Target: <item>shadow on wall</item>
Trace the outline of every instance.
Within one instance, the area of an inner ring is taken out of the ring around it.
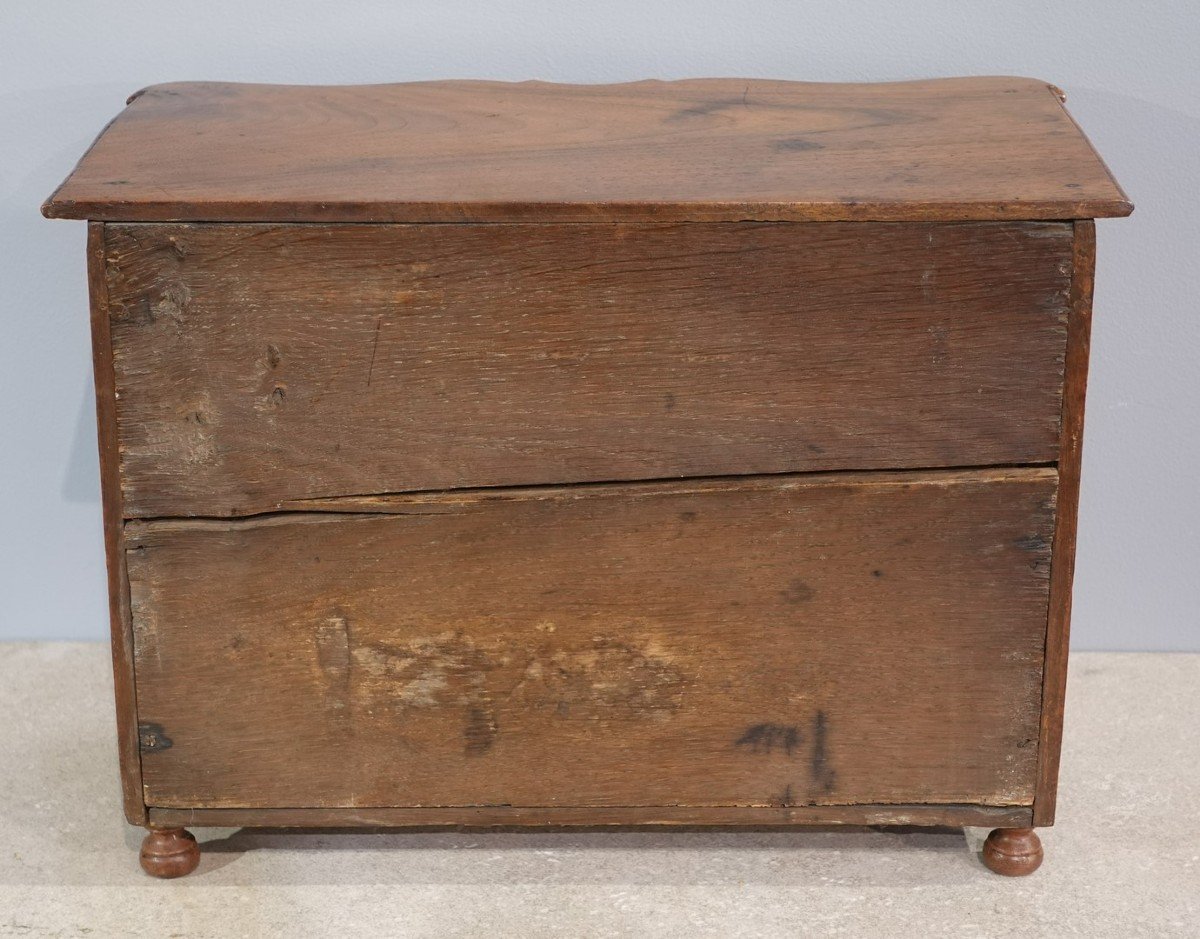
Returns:
[[[96,415],[93,383],[90,372],[83,379],[83,386],[68,458],[62,482],[61,493],[65,502],[100,504],[99,460],[96,430]]]
[[[1200,409],[1200,383],[1195,382],[1195,360],[1200,354],[1200,324],[1194,297],[1196,250],[1200,237],[1200,116],[1164,107],[1160,103],[1086,88],[1070,89],[1067,104],[1089,133],[1138,208],[1130,219],[1098,223],[1098,263],[1084,452],[1072,636],[1072,648],[1200,651],[1200,632],[1194,611],[1200,607],[1200,581],[1195,577],[1196,549],[1194,531],[1200,528],[1200,504],[1192,482],[1200,456],[1200,435],[1193,432]]]

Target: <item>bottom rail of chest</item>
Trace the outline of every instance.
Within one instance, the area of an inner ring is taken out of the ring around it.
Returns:
[[[139,774],[152,835],[142,861],[174,871],[195,845],[174,831],[186,825],[316,826],[969,825],[1021,831],[1033,822],[1056,479],[1053,469],[841,474],[649,484],[554,487],[375,499],[329,512],[297,512],[237,520],[189,519],[129,522],[125,534],[141,751]]]
[[[149,822],[152,827],[351,828],[447,828],[451,829],[660,828],[683,827],[750,828],[780,828],[820,826],[1017,827],[1032,826],[1032,809],[1026,806],[931,805],[869,805],[771,806],[487,806],[411,807],[360,809],[349,807],[249,809],[183,809],[149,808]]]
[[[548,807],[478,806],[363,809],[348,808],[248,809],[162,809],[150,806],[141,856],[142,869],[153,876],[171,878],[190,874],[200,863],[201,847],[185,826],[291,829],[390,829],[499,831],[698,830],[794,830],[814,826],[937,828],[967,826],[993,828],[980,850],[980,859],[992,871],[1009,876],[1026,876],[1042,864],[1042,844],[1032,828],[1033,812],[1029,807],[956,805],[866,805],[782,806]]]

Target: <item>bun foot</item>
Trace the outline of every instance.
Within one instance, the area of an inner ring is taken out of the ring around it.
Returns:
[[[1030,828],[994,829],[986,839],[982,852],[982,861],[993,872],[1006,876],[1023,876],[1031,874],[1042,864],[1043,852],[1039,836]]]
[[[143,840],[140,853],[140,863],[143,870],[149,875],[161,878],[175,878],[190,874],[197,866],[200,859],[200,850],[193,835],[184,828],[151,829]]]

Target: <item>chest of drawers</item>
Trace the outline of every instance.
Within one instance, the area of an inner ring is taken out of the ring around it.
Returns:
[[[1049,85],[1031,79],[976,78],[872,86],[714,80],[598,86],[461,82],[322,88],[205,84],[158,85],[136,95],[43,208],[47,216],[90,219],[88,252],[122,779],[128,821],[148,828],[142,866],[161,877],[188,873],[200,855],[185,826],[970,825],[994,827],[983,860],[1000,873],[1029,873],[1042,857],[1033,827],[1052,824],[1061,730],[1096,218],[1132,209]]]

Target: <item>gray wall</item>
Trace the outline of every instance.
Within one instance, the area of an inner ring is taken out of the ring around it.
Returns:
[[[1087,649],[1200,649],[1200,494],[1192,478],[1200,459],[1194,362],[1200,350],[1196,259],[1200,232],[1200,75],[1194,45],[1200,34],[1200,3],[1066,2],[800,2],[608,0],[604,2],[474,2],[191,0],[7,0],[0,10],[0,504],[0,638],[101,638],[106,628],[84,268],[84,224],[41,220],[37,208],[131,91],[151,83],[191,79],[300,83],[384,82],[449,77],[607,82],[650,77],[741,76],[840,81],[1015,73],[1043,78],[1066,89],[1070,106],[1139,208],[1133,218],[1099,223],[1099,267],[1076,591],[1074,646]]]

